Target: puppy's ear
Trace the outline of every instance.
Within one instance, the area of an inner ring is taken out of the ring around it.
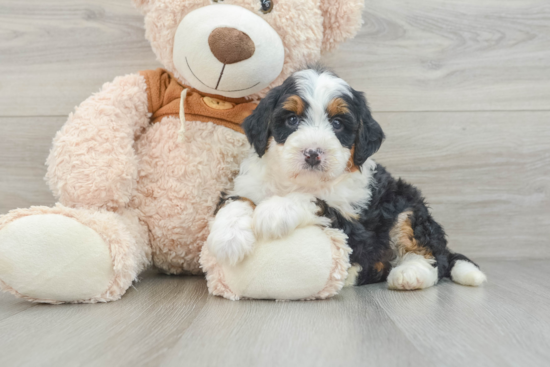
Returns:
[[[361,167],[367,159],[379,150],[385,138],[385,136],[380,125],[374,120],[368,107],[365,97],[363,93],[352,90],[358,113],[358,119],[360,123],[355,143],[355,147],[353,161],[355,166]]]
[[[242,125],[249,142],[254,148],[258,155],[261,157],[265,154],[267,147],[269,138],[271,134],[271,125],[273,122],[273,114],[276,107],[282,94],[283,88],[280,86],[271,90],[265,98],[261,100],[261,101],[252,114],[246,118]]]
[[[343,42],[354,37],[362,26],[362,13],[364,6],[364,0],[321,0],[320,5],[324,20],[323,25],[324,31],[322,47],[323,52],[331,51]]]

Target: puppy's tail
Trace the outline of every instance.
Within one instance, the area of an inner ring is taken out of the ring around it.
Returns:
[[[480,270],[479,266],[465,256],[461,254],[449,252],[448,257],[448,262],[449,264],[447,276],[453,281],[459,284],[467,286],[478,286],[487,281],[486,275]]]

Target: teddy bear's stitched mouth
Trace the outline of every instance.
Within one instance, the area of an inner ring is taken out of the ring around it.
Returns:
[[[251,89],[255,87],[261,83],[259,82],[247,88],[236,90],[219,90],[218,87],[224,72],[226,66],[225,63],[220,74],[220,75],[217,88],[213,88],[204,83],[193,71],[191,67],[187,58],[186,56],[185,58],[186,62],[189,69],[193,75],[200,83],[209,88],[215,90],[222,92],[239,92]]]

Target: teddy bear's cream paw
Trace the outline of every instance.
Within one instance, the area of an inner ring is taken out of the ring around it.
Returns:
[[[249,203],[245,201],[235,201],[220,209],[212,224],[211,231],[206,244],[208,248],[217,259],[222,262],[234,265],[241,261],[245,256],[252,252],[254,244],[256,239],[252,230],[252,221],[253,209]]]
[[[55,214],[43,214],[23,217],[8,224],[0,231],[0,276],[4,290],[14,291],[18,294],[39,301],[50,301],[67,302],[86,300],[98,296],[107,290],[114,276],[114,272],[109,248],[97,232],[71,218]]]
[[[486,275],[475,265],[473,263],[463,260],[458,260],[454,265],[451,271],[451,279],[455,282],[462,285],[471,286],[479,286],[483,283],[487,281]]]
[[[431,262],[419,255],[415,255],[410,257],[392,270],[388,276],[387,282],[390,289],[403,290],[412,290],[428,288],[436,284],[438,280],[438,274],[437,267],[434,267]]]

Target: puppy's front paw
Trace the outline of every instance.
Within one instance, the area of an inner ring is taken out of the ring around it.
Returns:
[[[219,210],[212,225],[210,234],[206,244],[208,248],[217,259],[222,262],[234,265],[243,260],[245,256],[251,253],[256,239],[252,230],[252,221],[253,209],[250,203],[245,201],[236,201],[228,204]]]
[[[289,198],[283,197],[275,196],[259,204],[254,212],[254,231],[257,238],[272,239],[276,239],[283,238],[299,226],[303,221],[305,214],[303,209]]]

